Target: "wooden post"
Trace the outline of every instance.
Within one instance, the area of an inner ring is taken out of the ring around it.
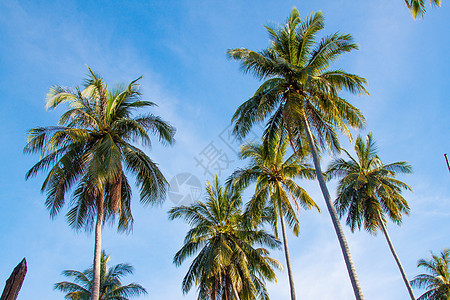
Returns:
[[[6,282],[6,284],[2,294],[0,300],[16,300],[17,298],[26,274],[27,270],[27,265],[25,257],[14,269],[11,275]]]

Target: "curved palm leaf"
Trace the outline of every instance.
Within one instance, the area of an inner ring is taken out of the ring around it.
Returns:
[[[412,15],[415,20],[418,16],[421,17],[425,14],[426,10],[425,4],[425,0],[404,0]],[[441,5],[441,0],[430,0],[431,7],[432,6],[440,7]]]
[[[110,260],[110,256],[105,253],[105,251],[102,251],[101,258],[101,271],[99,300],[126,300],[147,294],[147,291],[139,284],[133,283],[126,285],[122,285],[121,278],[125,276],[133,273],[134,268],[128,264],[119,264],[108,268],[107,265]],[[90,268],[82,272],[71,270],[67,270],[62,273],[64,276],[70,278],[73,282],[66,281],[57,283],[54,285],[54,289],[66,293],[65,299],[76,300],[87,300],[91,299],[91,291],[93,283],[93,268]]]
[[[418,300],[446,300],[450,298],[450,249],[444,249],[438,256],[431,253],[432,257],[430,260],[420,259],[417,266],[423,268],[428,272],[426,273],[417,275],[411,282],[413,286],[426,289],[427,291],[418,298]]]

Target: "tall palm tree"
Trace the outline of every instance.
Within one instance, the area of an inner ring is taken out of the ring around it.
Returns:
[[[73,89],[59,86],[52,87],[47,96],[47,108],[54,109],[61,104],[68,104],[67,109],[62,115],[57,126],[39,127],[32,129],[28,132],[28,140],[24,153],[40,153],[40,159],[26,174],[27,179],[41,172],[49,172],[40,190],[48,195],[45,204],[49,210],[51,217],[55,217],[65,204],[65,196],[69,191],[73,191],[69,210],[67,214],[68,224],[74,228],[92,230],[95,222],[94,268],[92,299],[99,300],[101,235],[103,224],[107,221],[113,221],[118,214],[118,231],[130,231],[133,221],[131,210],[131,189],[124,170],[136,176],[136,182],[140,190],[140,200],[143,204],[160,205],[165,199],[167,182],[157,165],[140,149],[131,143],[136,142],[149,147],[151,142],[148,132],[154,135],[165,145],[174,143],[175,129],[159,117],[149,113],[133,117],[133,110],[156,106],[153,102],[142,100],[137,80],[133,81],[127,86],[121,86],[109,90],[102,77],[89,70],[90,74],[86,80],[83,89],[77,87]]]
[[[304,163],[294,154],[284,160],[289,143],[287,137],[278,134],[275,139],[265,146],[261,144],[253,143],[247,143],[241,147],[240,156],[241,159],[251,158],[250,163],[248,167],[244,169],[238,169],[230,176],[229,180],[235,187],[244,188],[248,186],[251,182],[256,182],[256,187],[254,196],[247,205],[246,213],[250,218],[259,222],[264,216],[262,213],[265,207],[269,206],[268,212],[272,217],[270,219],[277,238],[278,238],[278,217],[281,225],[284,249],[290,287],[291,299],[295,300],[295,291],[286,232],[285,217],[296,236],[299,234],[299,224],[295,210],[292,205],[295,204],[297,209],[301,206],[308,209],[314,207],[319,210],[317,205],[304,189],[299,186],[293,179],[300,178],[315,179],[314,169],[311,169],[309,165]]]
[[[132,274],[134,269],[130,264],[120,264],[107,268],[110,258],[111,257],[102,250],[101,259],[100,293],[99,298],[101,300],[126,300],[148,293],[140,284],[133,283],[123,286],[121,281],[121,277]],[[72,279],[73,282],[64,281],[55,284],[54,289],[67,293],[64,299],[75,300],[89,300],[91,297],[91,290],[93,283],[93,268],[90,268],[82,272],[71,270],[65,270],[62,274],[67,277]]]
[[[206,187],[207,196],[205,202],[197,202],[190,205],[172,208],[169,212],[170,219],[183,218],[192,227],[186,235],[183,246],[174,257],[174,262],[178,267],[189,257],[198,253],[191,264],[182,284],[183,293],[187,293],[195,282],[198,287],[198,299],[231,300],[269,299],[265,285],[265,280],[275,281],[276,277],[273,268],[282,268],[278,262],[268,256],[269,252],[264,248],[254,248],[255,245],[266,246],[270,248],[278,248],[280,244],[275,237],[260,229],[246,227],[241,210],[242,202],[239,190],[231,187],[222,187],[216,175],[212,186],[208,181]]]
[[[319,43],[315,42],[316,34],[324,28],[324,18],[321,12],[316,13],[302,21],[298,11],[294,7],[284,26],[266,26],[272,43],[267,49],[257,52],[246,49],[231,49],[227,52],[230,58],[240,61],[244,72],[251,72],[255,77],[266,80],[258,89],[253,96],[239,107],[233,116],[234,132],[237,137],[244,138],[254,124],[268,119],[264,134],[266,138],[276,135],[280,128],[284,128],[288,133],[291,145],[296,153],[307,145],[312,156],[318,181],[334,226],[341,247],[356,298],[363,300],[363,296],[347,243],[326,185],[321,169],[317,146],[338,152],[340,147],[336,129],[351,137],[348,126],[359,128],[363,126],[365,121],[361,112],[344,99],[338,96],[338,91],[345,90],[354,94],[368,94],[365,88],[366,80],[360,76],[348,73],[341,69],[329,70],[330,64],[342,54],[358,48],[351,35],[337,33],[323,37]]]
[[[419,259],[418,263],[418,267],[422,267],[428,271],[428,273],[417,275],[411,282],[412,285],[419,288],[424,288],[428,290],[416,300],[450,300],[450,249],[444,249],[440,254],[440,256],[432,254],[432,260]]]
[[[408,204],[401,194],[403,190],[412,190],[409,186],[396,178],[398,173],[408,174],[412,172],[411,166],[404,161],[387,164],[383,164],[377,154],[376,145],[370,132],[364,141],[361,136],[357,137],[354,148],[357,158],[352,157],[348,152],[344,150],[350,160],[334,159],[330,164],[327,172],[331,178],[340,178],[337,190],[338,195],[334,203],[340,216],[347,214],[346,222],[353,231],[362,227],[373,235],[379,228],[383,232],[403,278],[411,299],[415,300],[415,296],[388,234],[386,226],[386,216],[400,226],[403,214],[408,215],[410,209]]]
[[[425,4],[425,0],[404,0],[412,15],[415,20],[418,16],[422,16],[424,15],[426,11]],[[441,0],[430,0],[430,2],[431,6],[435,6],[440,7],[441,5]]]

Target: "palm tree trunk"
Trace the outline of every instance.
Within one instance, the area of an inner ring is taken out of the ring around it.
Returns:
[[[94,258],[94,272],[92,288],[91,295],[91,300],[99,300],[100,290],[100,275],[101,253],[101,239],[103,220],[103,193],[100,193],[99,199],[97,199],[97,204],[98,208],[97,213],[97,218],[95,230]]]
[[[412,300],[415,300],[415,296],[414,294],[411,286],[398,256],[397,255],[390,238],[385,225],[383,221],[379,215],[378,220],[379,224],[384,234],[389,246],[391,252],[394,257],[395,260],[401,273],[403,280],[405,283],[407,289]]]
[[[214,284],[213,288],[211,292],[211,299],[216,299],[216,297],[217,283],[215,279],[214,280]]]
[[[333,204],[323,176],[318,155],[317,150],[312,133],[310,128],[309,123],[305,115],[303,115],[302,117],[306,129],[307,135],[308,140],[313,160],[318,181],[330,215],[336,233],[338,238],[339,242],[350,278],[354,293],[357,300],[363,300],[364,298],[359,282],[353,262],[351,256],[349,248],[347,243],[341,226],[340,225],[337,213]]]
[[[290,259],[286,234],[285,223],[282,210],[280,208],[280,220],[282,229],[283,241],[284,249],[285,253],[286,263],[288,271],[289,283],[290,284],[291,300],[295,300],[295,291],[293,278],[292,273],[292,269]]]
[[[240,300],[240,298],[237,290],[236,289],[235,285],[232,283],[231,282],[233,293],[235,300]]]
[[[231,285],[230,282],[229,277],[227,274],[225,277],[225,290],[224,288],[225,294],[225,300],[231,300],[230,297],[230,289]]]

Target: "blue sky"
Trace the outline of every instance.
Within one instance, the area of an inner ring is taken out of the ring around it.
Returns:
[[[44,196],[39,192],[43,175],[25,182],[24,174],[39,157],[22,155],[28,128],[55,124],[62,110],[45,111],[45,94],[52,84],[71,86],[81,84],[89,66],[103,75],[109,84],[128,82],[142,75],[143,97],[160,104],[154,111],[177,126],[176,145],[170,149],[155,145],[148,153],[158,162],[168,180],[182,172],[192,173],[203,183],[209,177],[195,162],[208,145],[213,145],[231,161],[220,174],[223,181],[235,167],[246,165],[236,159],[234,143],[229,148],[222,138],[237,106],[252,95],[259,81],[240,72],[238,63],[227,60],[225,53],[228,48],[244,47],[256,50],[268,47],[268,38],[263,25],[283,22],[294,5],[303,17],[321,9],[326,19],[325,33],[352,33],[361,49],[343,57],[335,65],[368,78],[370,97],[349,97],[350,101],[363,110],[368,124],[362,135],[372,130],[383,162],[406,160],[414,166],[414,174],[402,177],[415,191],[404,195],[411,205],[411,216],[405,217],[402,227],[387,224],[391,237],[410,280],[421,271],[416,268],[416,260],[449,246],[450,194],[450,177],[443,155],[450,150],[447,89],[449,85],[450,45],[448,34],[450,11],[445,0],[441,9],[430,9],[423,20],[413,21],[401,0],[357,1],[150,1],[146,4],[141,1],[18,1],[2,0],[0,4],[0,93],[1,97],[0,198],[0,282],[5,281],[14,267],[23,257],[27,257],[29,270],[18,299],[63,299],[63,294],[52,290],[53,284],[64,279],[60,274],[65,269],[85,270],[92,262],[93,236],[82,232],[75,232],[67,226],[63,214],[51,221],[44,205]],[[135,218],[134,232],[128,235],[119,234],[109,227],[104,229],[103,246],[112,256],[112,263],[129,262],[135,266],[135,274],[124,280],[138,282],[148,289],[149,295],[139,299],[196,299],[195,289],[184,297],[181,292],[181,281],[188,267],[187,263],[177,269],[172,263],[173,254],[181,247],[187,227],[182,221],[167,221],[167,210],[176,204],[169,199],[161,208],[141,207],[135,192],[133,210]],[[323,213],[300,211],[301,233],[299,238],[289,236],[297,295],[303,299],[351,299],[353,294],[335,234],[316,182],[301,182],[322,208]],[[364,232],[352,234],[344,228],[366,299],[407,299],[407,293],[383,235],[371,236]],[[272,299],[288,299],[287,273],[279,273],[277,284],[268,284]],[[272,254],[284,263],[281,250]],[[336,182],[330,182],[329,187],[333,195]],[[343,137],[344,145],[352,147]]]

